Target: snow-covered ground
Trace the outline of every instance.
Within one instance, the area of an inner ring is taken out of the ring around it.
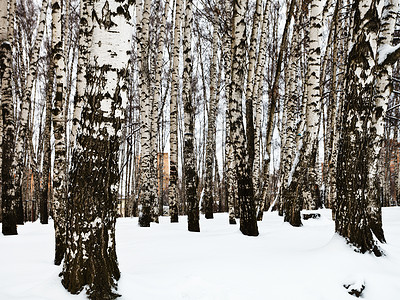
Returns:
[[[117,250],[121,273],[118,292],[123,296],[119,299],[210,299],[333,300],[357,299],[347,293],[343,285],[366,283],[362,299],[377,300],[400,300],[400,207],[383,209],[384,229],[388,243],[382,246],[387,255],[381,258],[356,253],[334,234],[334,224],[330,217],[330,210],[321,210],[322,219],[304,221],[303,228],[294,228],[287,224],[275,213],[265,213],[263,222],[259,222],[260,235],[256,238],[241,235],[238,225],[228,225],[228,214],[215,214],[214,220],[201,219],[201,233],[191,233],[187,231],[186,217],[180,217],[180,224],[170,224],[168,218],[161,218],[160,224],[152,224],[151,228],[141,228],[137,226],[137,219],[119,219],[117,223]],[[86,299],[84,292],[75,297],[65,291],[58,276],[62,268],[53,265],[54,241],[52,224],[43,226],[37,222],[18,227],[19,236],[0,236],[0,300],[21,299],[31,300],[40,299]]]

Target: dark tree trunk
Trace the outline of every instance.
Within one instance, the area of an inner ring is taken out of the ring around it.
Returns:
[[[234,1],[232,35],[233,35],[232,56],[232,69],[231,96],[229,100],[231,140],[233,144],[234,155],[237,178],[238,194],[238,198],[240,209],[240,229],[243,234],[251,236],[258,236],[258,231],[252,177],[252,169],[249,163],[249,159],[246,147],[245,130],[244,131],[242,109],[243,84],[245,65],[246,28],[244,19],[247,8],[247,1]]]
[[[4,64],[5,66],[1,86],[2,97],[1,101],[3,124],[2,164],[2,208],[2,233],[5,235],[17,235],[17,220],[16,209],[17,203],[13,172],[15,169],[14,160],[15,150],[15,132],[14,107],[12,93],[12,69],[11,40],[9,35],[9,41],[6,41],[1,44],[1,51],[5,52]]]
[[[89,299],[114,299],[118,296],[115,292],[120,275],[116,253],[115,228],[118,200],[117,202],[118,184],[120,180],[119,159],[120,140],[122,135],[121,126],[124,120],[123,103],[127,98],[126,80],[128,73],[128,61],[131,48],[130,16],[129,12],[131,2],[115,3],[96,1],[90,15],[103,16],[103,18],[93,18],[93,32],[90,58],[86,75],[87,86],[77,142],[72,158],[72,166],[67,210],[69,214],[67,219],[66,249],[62,277],[62,283],[67,290],[74,294],[78,293],[86,286]]]
[[[356,1],[353,6],[351,38],[352,42],[347,63],[345,82],[345,99],[343,106],[341,123],[342,131],[338,145],[338,158],[336,179],[337,189],[335,231],[342,236],[360,252],[371,252],[380,257],[382,253],[378,246],[377,240],[383,243],[385,239],[382,227],[381,204],[381,185],[378,174],[378,163],[384,134],[383,125],[383,119],[391,89],[387,79],[391,69],[390,64],[398,58],[400,54],[398,49],[391,53],[384,53],[383,60],[377,50],[381,47],[390,44],[391,34],[394,30],[394,18],[381,21],[377,12],[382,9],[383,1],[369,1]],[[392,6],[387,6],[383,10],[391,10]]]

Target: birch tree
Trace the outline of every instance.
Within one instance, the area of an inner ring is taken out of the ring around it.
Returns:
[[[230,136],[230,128],[231,116],[229,108],[229,101],[231,97],[231,56],[232,34],[230,30],[232,22],[232,0],[225,0],[225,12],[226,18],[223,39],[223,46],[222,48],[223,54],[225,81],[226,110],[226,145],[225,149],[226,163],[226,173],[227,195],[228,201],[229,223],[233,225],[236,224],[235,213],[235,203],[237,199],[237,186],[235,183],[236,174],[235,173],[235,162],[234,158],[233,147]]]
[[[306,78],[307,105],[306,122],[307,129],[304,144],[305,149],[304,156],[307,165],[306,172],[303,176],[305,177],[303,191],[304,202],[303,207],[307,209],[315,209],[321,207],[318,184],[316,178],[316,159],[318,147],[318,137],[320,110],[321,105],[320,86],[320,71],[321,37],[322,33],[321,29],[323,5],[321,0],[313,0],[310,5],[310,25],[309,34],[308,57],[308,66]]]
[[[173,52],[172,56],[173,58],[172,69],[170,107],[170,167],[169,190],[169,211],[171,222],[178,222],[178,193],[177,189],[178,173],[178,120],[177,116],[178,110],[179,86],[179,71],[178,67],[179,63],[180,33],[182,2],[182,0],[176,0],[175,7],[174,35]]]
[[[64,234],[65,230],[64,226],[65,222],[66,194],[66,143],[65,134],[66,130],[65,117],[67,105],[64,109],[65,93],[65,53],[63,48],[62,29],[62,13],[60,0],[52,0],[52,60],[55,76],[55,82],[56,88],[55,92],[54,107],[52,110],[52,120],[54,135],[55,150],[53,184],[53,214],[56,244],[55,249],[55,264],[60,266],[65,250]]]
[[[204,207],[205,219],[213,219],[214,202],[213,193],[213,173],[214,167],[217,168],[214,160],[216,143],[215,139],[217,104],[217,97],[218,91],[217,82],[218,78],[217,73],[218,51],[218,32],[217,28],[218,20],[218,16],[216,11],[214,11],[214,25],[212,39],[212,60],[210,68],[210,76],[211,80],[210,85],[210,99],[208,107],[208,124],[207,131],[206,154],[206,169],[203,203]]]
[[[185,22],[183,44],[184,64],[182,97],[184,106],[185,129],[184,138],[184,164],[185,186],[185,193],[188,213],[188,230],[194,232],[200,232],[199,217],[199,202],[197,198],[197,190],[198,178],[196,170],[196,158],[194,150],[194,112],[192,92],[192,74],[193,70],[192,61],[192,53],[191,44],[192,42],[193,4],[192,0],[186,0],[185,13]]]
[[[335,227],[335,231],[361,252],[372,252],[377,256],[383,255],[376,242],[385,242],[382,224],[380,202],[380,183],[377,175],[378,159],[382,144],[384,132],[383,121],[391,88],[387,80],[391,70],[390,66],[400,55],[399,46],[393,48],[390,44],[394,29],[395,17],[398,7],[398,2],[362,0],[354,3],[352,8],[351,23],[351,45],[347,62],[345,82],[346,99],[343,109],[342,124],[342,134],[339,141],[337,175],[337,201]]]
[[[10,1],[6,39],[2,41],[0,50],[4,55],[2,65],[3,71],[1,83],[1,102],[3,130],[2,153],[2,182],[2,207],[2,231],[3,235],[17,235],[16,201],[16,188],[14,184],[15,157],[15,132],[14,109],[12,86],[12,48],[14,32],[14,21],[16,0]],[[5,20],[3,16],[2,22]]]
[[[137,8],[137,17],[138,21],[137,32],[139,40],[139,47],[138,51],[140,54],[138,57],[140,71],[139,75],[140,103],[141,141],[141,155],[140,159],[141,171],[141,178],[140,195],[141,209],[139,217],[139,225],[142,227],[149,227],[151,220],[152,199],[154,199],[153,190],[151,186],[151,173],[152,164],[151,155],[151,122],[152,100],[150,96],[149,83],[150,78],[149,61],[149,21],[151,1],[145,0],[143,9],[141,6],[141,1],[139,1]]]
[[[243,85],[245,65],[246,45],[246,36],[245,15],[247,8],[247,1],[241,0],[234,0],[233,5],[232,47],[232,61],[231,96],[229,100],[230,122],[230,134],[235,158],[238,193],[240,208],[240,229],[243,234],[251,236],[258,236],[258,231],[256,216],[253,187],[251,173],[251,168],[247,151],[246,144],[242,110]]]
[[[89,299],[113,299],[117,297],[115,290],[120,274],[118,266],[115,245],[115,225],[117,213],[117,194],[120,175],[118,163],[118,156],[122,132],[121,128],[124,118],[124,104],[127,100],[126,95],[127,88],[125,78],[127,78],[129,54],[131,50],[131,37],[132,33],[130,27],[131,16],[130,7],[131,2],[126,1],[120,2],[103,0],[93,2],[93,9],[89,11],[89,15],[93,17],[93,33],[89,61],[86,74],[87,86],[80,125],[81,130],[76,139],[76,148],[73,152],[71,178],[69,194],[69,211],[66,249],[62,277],[62,283],[67,290],[74,294],[78,293],[86,286]]]

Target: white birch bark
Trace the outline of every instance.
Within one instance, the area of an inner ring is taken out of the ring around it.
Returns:
[[[390,87],[385,79],[388,67],[400,57],[400,47],[392,47],[390,43],[394,28],[394,13],[389,11],[394,7],[398,7],[397,2],[392,2],[388,6],[386,1],[361,0],[355,2],[352,8],[351,29],[351,39],[346,74],[346,101],[343,108],[342,131],[339,147],[337,174],[337,202],[335,231],[362,252],[372,252],[379,257],[382,253],[377,244],[377,240],[385,242],[382,224],[380,202],[380,183],[377,177],[379,153],[381,149],[384,131],[383,120],[390,91]]]
[[[170,112],[170,167],[169,190],[169,211],[171,222],[178,222],[178,193],[177,189],[178,173],[178,120],[177,116],[178,112],[179,86],[179,59],[181,15],[182,5],[182,0],[176,0],[175,7],[174,37],[173,52],[173,57],[171,85]]]
[[[65,227],[66,189],[66,141],[65,134],[66,130],[64,102],[65,100],[65,54],[63,46],[62,23],[62,13],[60,0],[52,0],[52,46],[53,64],[55,76],[55,82],[56,86],[54,104],[52,111],[52,118],[54,137],[54,146],[55,150],[53,182],[53,214],[56,244],[54,264],[59,265],[64,255],[65,247]]]
[[[10,5],[6,39],[0,44],[1,50],[4,54],[2,65],[4,71],[1,82],[1,102],[3,125],[2,156],[2,167],[1,171],[2,195],[1,207],[2,213],[2,231],[3,235],[17,235],[17,218],[15,210],[18,199],[16,199],[16,187],[14,181],[14,172],[16,165],[15,154],[15,132],[14,109],[12,86],[12,48],[14,32],[14,19],[16,4],[16,0],[11,0]]]
[[[226,177],[229,219],[229,224],[236,224],[235,213],[235,203],[237,199],[237,187],[235,177],[235,163],[232,143],[230,137],[230,127],[231,117],[229,107],[229,103],[231,96],[231,47],[232,43],[230,30],[232,22],[232,0],[226,0],[225,4],[226,26],[223,38],[223,43],[222,47],[224,64],[225,85],[226,107],[226,145],[225,149],[226,163]]]
[[[141,155],[140,159],[141,171],[140,199],[141,209],[139,213],[139,225],[142,227],[149,227],[151,220],[152,201],[154,197],[152,186],[152,172],[151,170],[153,162],[151,158],[152,154],[151,136],[152,112],[152,99],[150,96],[150,87],[149,82],[150,78],[149,61],[149,21],[151,0],[145,0],[142,12],[141,14],[139,5],[137,9],[137,17],[139,22],[137,25],[137,32],[139,43],[139,52],[140,50],[139,62],[140,74],[139,72],[140,108],[141,138]]]
[[[249,164],[249,159],[246,147],[245,132],[243,124],[242,104],[245,63],[246,49],[245,50],[246,40],[245,14],[247,9],[247,1],[241,0],[239,1],[234,1],[233,9],[232,44],[232,60],[231,97],[229,101],[229,109],[231,117],[230,122],[230,134],[235,158],[238,192],[240,208],[240,229],[243,234],[253,236],[258,236],[258,231],[254,199],[251,171],[251,167]]]
[[[263,211],[265,207],[265,200],[262,196],[262,189],[267,187],[266,183],[261,184],[260,167],[261,163],[260,161],[261,157],[260,153],[261,135],[262,109],[263,87],[262,89],[264,78],[264,72],[266,64],[266,58],[268,42],[268,26],[270,2],[266,2],[263,14],[263,19],[261,29],[260,45],[259,48],[257,64],[252,94],[255,95],[255,116],[254,145],[254,153],[253,176],[253,183],[256,203],[258,201],[259,208],[257,216],[257,220],[262,220],[263,215]]]
[[[93,6],[93,0],[82,0],[80,3],[80,16],[79,29],[78,52],[78,60],[76,80],[76,89],[74,99],[74,107],[72,121],[72,126],[70,136],[70,148],[74,148],[81,118],[82,111],[85,100],[85,93],[87,84],[86,79],[86,66],[87,68],[89,54],[92,41],[92,32],[93,22],[91,14],[90,16]]]
[[[0,83],[1,85],[1,80],[3,76],[5,67],[4,63],[5,55],[5,49],[3,49],[3,43],[7,43],[8,41],[7,35],[8,29],[8,0],[1,0],[0,3],[0,7],[2,8],[0,11]]]
[[[249,154],[249,164],[253,170],[254,164],[255,139],[254,118],[253,108],[254,106],[254,102],[259,100],[254,93],[253,89],[255,85],[255,78],[257,55],[257,42],[260,19],[262,11],[262,0],[256,0],[256,6],[255,11],[253,17],[252,32],[251,32],[249,48],[248,53],[248,59],[249,63],[247,75],[246,98],[246,129],[247,147]],[[255,180],[253,180],[253,185],[255,190],[258,190],[258,182]]]
[[[372,156],[369,168],[368,181],[369,193],[367,210],[371,221],[373,231],[375,235],[381,242],[385,240],[383,232],[382,225],[379,191],[379,185],[376,181],[378,173],[378,166],[385,133],[385,114],[388,106],[388,102],[392,91],[392,66],[398,57],[395,59],[389,56],[395,50],[392,46],[397,16],[399,9],[399,0],[380,0],[376,5],[377,14],[380,16],[380,30],[376,38],[377,56],[375,59],[377,64],[376,81],[376,95],[374,101],[375,106],[372,114],[371,139]]]
[[[70,187],[69,204],[70,215],[68,219],[67,245],[62,274],[62,282],[66,289],[74,294],[78,293],[86,286],[90,299],[112,299],[116,298],[115,290],[120,274],[118,267],[115,245],[115,225],[117,214],[117,195],[120,176],[118,158],[122,133],[122,125],[124,121],[124,106],[127,102],[127,92],[126,79],[128,75],[128,64],[130,57],[132,32],[131,27],[131,20],[130,1],[118,1],[101,0],[93,2],[93,8],[89,13],[93,18],[92,41],[87,69],[87,87],[80,125],[81,131],[76,138],[76,148],[73,155]]]
[[[210,68],[210,99],[208,107],[208,124],[207,131],[206,154],[206,168],[203,204],[203,208],[206,219],[212,219],[213,217],[214,204],[213,189],[213,175],[214,167],[216,167],[214,158],[215,156],[215,147],[216,143],[215,139],[217,103],[217,96],[218,90],[217,81],[218,45],[218,33],[217,28],[218,16],[216,12],[214,12],[214,24],[212,40],[212,60]]]
[[[3,43],[7,43],[8,41],[7,36],[8,28],[8,9],[1,9],[0,12],[0,86],[1,88],[1,83],[5,69],[5,64],[6,54]],[[2,208],[1,210],[2,205],[1,188],[2,184],[1,183],[2,155],[3,133],[3,117],[0,117],[0,223],[2,220]],[[0,0],[0,7],[8,8],[8,0]]]
[[[304,200],[303,207],[306,209],[315,209],[320,207],[319,190],[317,187],[316,159],[318,144],[318,135],[320,114],[321,102],[320,87],[321,39],[322,33],[321,28],[323,4],[321,0],[314,0],[311,2],[310,17],[309,42],[308,49],[308,65],[306,81],[307,102],[306,125],[307,130],[304,144],[305,148],[305,153],[304,158],[307,162],[307,172],[303,194]]]
[[[199,217],[199,202],[196,197],[197,192],[198,178],[196,170],[196,156],[194,150],[194,132],[195,126],[194,122],[195,114],[193,103],[192,90],[192,74],[193,70],[192,61],[192,51],[191,46],[192,42],[193,4],[192,0],[186,0],[185,15],[185,23],[183,43],[183,58],[184,64],[182,97],[184,106],[184,121],[185,125],[184,142],[184,157],[185,193],[187,205],[188,223],[188,230],[194,232],[200,232]]]

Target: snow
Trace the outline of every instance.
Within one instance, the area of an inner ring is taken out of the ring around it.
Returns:
[[[259,237],[248,237],[241,234],[238,225],[228,225],[228,214],[215,214],[215,219],[207,220],[201,215],[201,233],[191,233],[187,231],[186,217],[180,217],[180,223],[171,224],[168,217],[160,217],[160,224],[152,224],[150,228],[137,227],[137,218],[117,219],[117,251],[121,273],[118,289],[122,299],[217,299],[330,300],[357,299],[347,293],[346,285],[350,289],[365,284],[362,298],[368,300],[384,299],[389,300],[399,299],[400,289],[400,207],[383,209],[384,228],[388,244],[381,245],[387,255],[379,259],[369,254],[358,254],[345,244],[343,239],[334,234],[334,224],[330,216],[331,210],[318,210],[322,218],[303,221],[304,227],[293,228],[274,212],[265,212],[264,221],[258,223],[260,233]],[[64,289],[58,276],[62,267],[53,265],[54,245],[53,224],[43,225],[36,222],[18,226],[19,236],[0,236],[0,299],[25,299],[29,300],[56,299],[86,299],[85,294],[71,295]]]
[[[400,44],[393,46],[386,44],[382,46],[381,46],[378,53],[378,64],[380,65],[385,62],[386,58],[390,55],[396,51],[400,48]]]

